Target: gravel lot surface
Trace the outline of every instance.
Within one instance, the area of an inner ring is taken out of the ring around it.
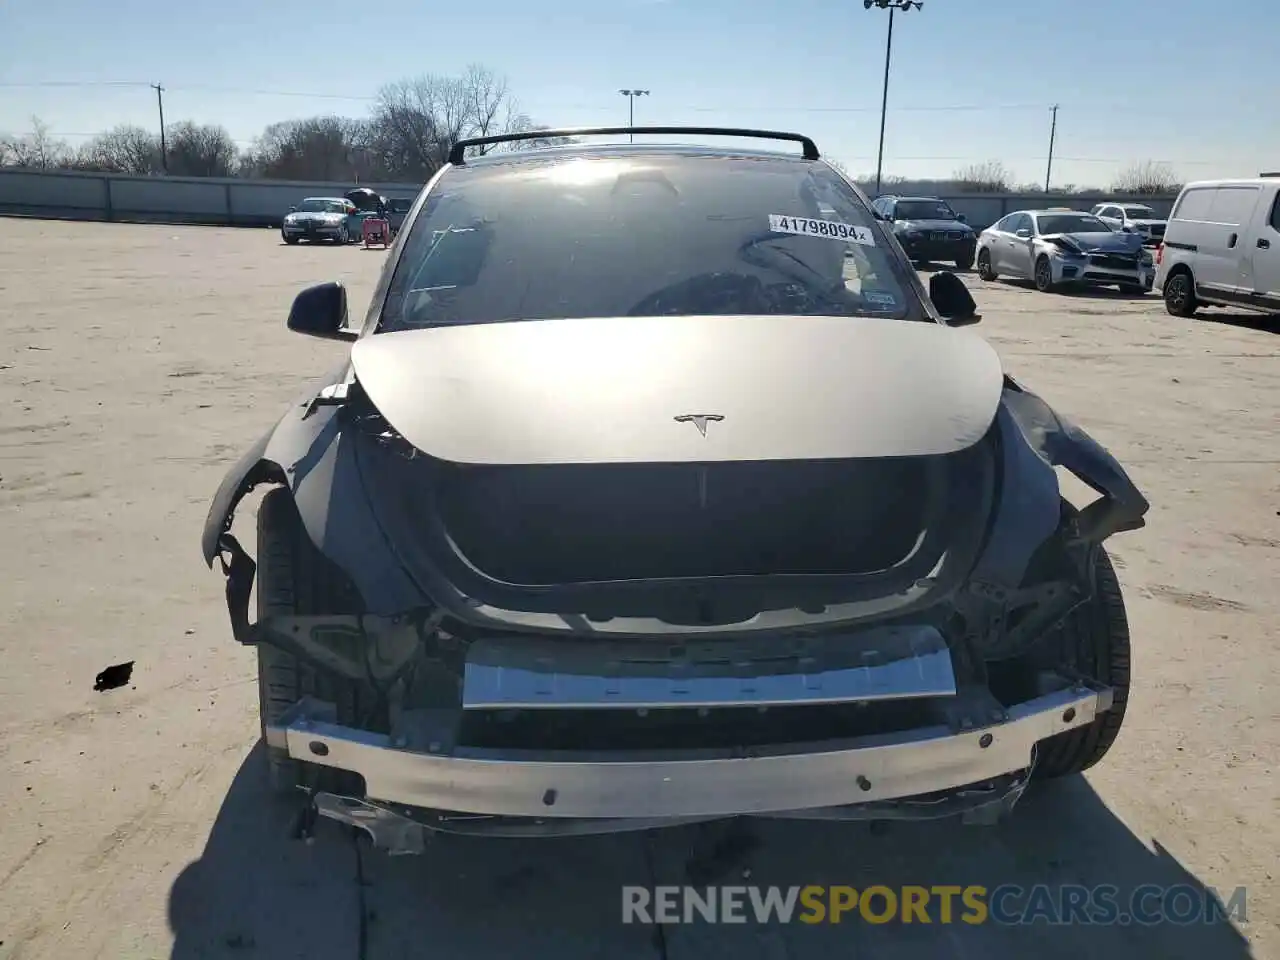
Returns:
[[[735,824],[611,838],[561,841],[437,841],[423,858],[387,858],[364,849],[331,823],[309,844],[291,838],[292,809],[266,800],[258,750],[253,654],[232,644],[218,575],[203,568],[197,544],[210,497],[226,469],[345,348],[288,334],[283,323],[293,294],[305,284],[340,277],[362,312],[385,253],[280,244],[277,232],[6,220],[0,233],[0,866],[0,958],[502,958],[881,958],[1280,957],[1280,699],[1280,323],[1242,317],[1176,321],[1155,297],[1041,295],[1028,288],[967,278],[985,316],[978,329],[997,346],[1009,370],[1116,452],[1153,504],[1147,528],[1111,540],[1129,606],[1137,678],[1124,731],[1109,757],[1085,778],[1029,793],[1008,823],[992,829],[900,824],[881,834],[863,825]],[[1247,887],[1247,923],[1233,926],[999,927],[931,924],[650,927],[620,924],[620,885],[688,882],[849,885],[1052,883]],[[108,663],[136,661],[130,686],[98,694],[93,677]],[[236,530],[252,539],[253,498],[241,506]]]

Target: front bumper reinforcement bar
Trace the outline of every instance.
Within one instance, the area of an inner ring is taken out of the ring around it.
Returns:
[[[1077,682],[1008,708],[1004,720],[961,730],[940,726],[850,740],[760,748],[708,749],[605,753],[498,750],[458,747],[425,753],[397,747],[387,736],[335,724],[333,706],[307,697],[267,730],[268,743],[303,761],[358,774],[364,779],[367,803],[505,817],[661,820],[700,819],[742,815],[767,815],[897,800],[953,790],[1031,768],[1037,744],[1053,735],[1086,725],[1112,705],[1111,689]]]

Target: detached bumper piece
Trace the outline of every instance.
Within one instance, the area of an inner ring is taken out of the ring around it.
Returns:
[[[267,732],[267,742],[301,761],[358,774],[365,782],[365,799],[315,794],[316,813],[365,830],[377,845],[394,853],[419,853],[426,833],[436,831],[506,833],[598,833],[736,816],[833,819],[927,817],[976,812],[1016,800],[1035,761],[1037,744],[1054,735],[1089,724],[1112,705],[1111,689],[1065,679],[1056,689],[1010,707],[989,724],[964,722],[841,741],[750,748],[604,752],[492,749],[432,744],[425,750],[406,749],[390,737],[335,724],[333,705],[305,698]]]

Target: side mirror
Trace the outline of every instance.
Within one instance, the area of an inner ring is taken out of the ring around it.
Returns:
[[[957,215],[958,222],[966,224],[968,223],[967,216],[961,213]]]
[[[297,212],[298,209],[296,205],[291,205],[289,208],[289,212]]]
[[[344,285],[335,281],[309,287],[300,292],[295,298],[288,317],[287,326],[292,331],[314,337],[344,341],[357,340],[357,332],[346,327],[348,316],[347,294]]]
[[[976,312],[976,304],[963,281],[953,273],[945,271],[933,274],[930,279],[929,290],[930,298],[938,312],[953,326],[971,325],[980,321],[981,315]]]
[[[1021,239],[1030,239],[1031,235],[1031,231],[1027,228],[1023,228],[1015,231],[1015,236]]]

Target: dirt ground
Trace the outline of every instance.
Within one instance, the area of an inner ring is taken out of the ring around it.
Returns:
[[[2,220],[0,254],[0,958],[297,958],[674,957],[1070,958],[1279,957],[1280,767],[1280,324],[1240,317],[1185,322],[1167,316],[1157,297],[1060,296],[967,278],[986,317],[977,329],[996,344],[1011,372],[1111,447],[1152,501],[1148,528],[1111,540],[1130,608],[1136,677],[1127,723],[1112,754],[1086,777],[1031,792],[1006,824],[993,828],[750,823],[574,841],[436,841],[422,858],[383,858],[326,823],[312,844],[292,839],[293,809],[266,800],[257,747],[253,652],[232,644],[218,574],[203,568],[197,543],[212,491],[243,449],[272,424],[298,389],[345,348],[290,335],[283,324],[293,294],[305,284],[339,277],[363,311],[385,254],[356,248],[282,247],[277,232]],[[1051,883],[1247,887],[1247,922],[1229,926],[1004,927],[951,925],[622,926],[619,885],[688,882],[704,883],[893,885]],[[103,694],[92,690],[96,672],[122,660],[136,662],[130,686]],[[242,506],[236,530],[252,534],[252,500]]]

